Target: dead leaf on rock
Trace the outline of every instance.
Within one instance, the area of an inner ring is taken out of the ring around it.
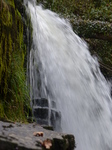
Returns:
[[[52,143],[50,139],[45,139],[47,140],[43,141],[42,146],[43,146],[47,149],[51,149],[50,148],[52,145]]]
[[[34,132],[33,135],[36,136],[42,136],[43,138],[43,132]]]

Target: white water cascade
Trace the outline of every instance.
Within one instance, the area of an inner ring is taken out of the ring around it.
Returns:
[[[33,89],[33,98],[40,96],[47,98],[56,102],[57,110],[61,112],[61,122],[62,132],[74,134],[76,142],[77,150],[112,150],[112,122],[111,105],[110,87],[107,82],[103,75],[101,74],[97,60],[90,55],[87,44],[76,35],[73,31],[70,25],[66,20],[59,18],[59,16],[49,10],[44,10],[41,6],[37,6],[29,1],[26,9],[30,12],[33,29],[33,45],[32,49],[30,53],[30,84]],[[39,81],[38,76],[37,69],[39,70],[40,78],[41,82],[40,95],[39,94],[37,82]],[[32,93],[31,96],[32,99]]]

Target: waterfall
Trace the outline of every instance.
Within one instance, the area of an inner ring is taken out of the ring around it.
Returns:
[[[87,46],[86,42],[79,38],[73,31],[71,26],[67,20],[65,20],[49,10],[45,10],[40,6],[36,6],[36,4],[29,1],[26,7],[30,14],[33,28],[33,43],[32,48],[30,52],[30,77],[31,95],[31,99],[35,99],[38,97],[43,97],[49,99],[49,107],[52,107],[51,101],[55,101],[57,111],[61,112],[61,124],[62,132],[74,134],[76,142],[77,150],[112,150],[112,120],[111,107],[112,105],[110,93],[110,86],[100,71],[99,66],[97,59],[91,56]]]

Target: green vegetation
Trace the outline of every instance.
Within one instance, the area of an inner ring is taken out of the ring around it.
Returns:
[[[22,17],[19,11],[15,6],[18,1],[10,0],[1,0],[0,5],[0,56],[0,118],[4,118],[9,120],[18,121],[26,121],[26,114],[27,116],[29,109],[30,111],[30,102],[29,93],[28,89],[26,85],[26,77],[25,73],[26,71],[24,67],[25,65],[26,45],[25,45],[23,36],[24,30],[24,26],[23,22]],[[22,8],[22,3],[21,6]]]
[[[112,12],[111,14],[112,6],[112,1],[110,0],[68,0],[70,1],[64,0],[37,0],[38,5],[39,4],[43,4],[44,7],[52,10],[53,11],[58,13],[67,18],[68,17],[70,18],[75,17],[84,19],[89,20],[87,19],[92,20],[108,21],[112,22]]]
[[[59,15],[69,19],[72,25],[74,30],[79,36],[83,38],[87,41],[90,48],[90,50],[93,55],[97,55],[98,58],[101,65],[101,67],[103,74],[107,77],[111,77],[112,75],[112,0],[37,0],[37,3],[43,4],[44,7],[50,9],[55,12],[59,14]]]

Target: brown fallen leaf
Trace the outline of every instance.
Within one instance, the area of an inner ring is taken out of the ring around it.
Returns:
[[[43,132],[34,132],[33,135],[36,136],[42,136],[43,138]]]
[[[47,139],[43,141],[42,146],[43,146],[47,149],[51,149],[50,148],[52,145],[52,143],[50,139]]]

